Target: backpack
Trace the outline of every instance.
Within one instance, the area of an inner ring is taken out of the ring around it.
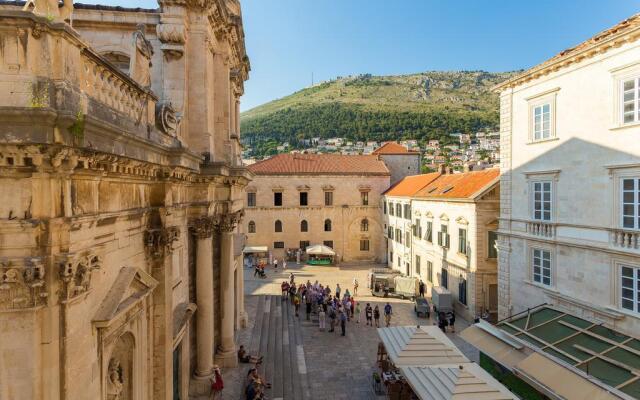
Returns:
[[[331,319],[335,319],[336,317],[335,309],[334,311],[333,309],[331,310],[329,315]]]

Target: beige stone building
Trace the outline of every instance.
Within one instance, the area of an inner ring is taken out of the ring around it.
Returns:
[[[637,137],[640,133],[640,15],[635,16],[499,85],[501,114],[501,213],[499,234],[500,314],[504,317],[543,303],[550,304],[574,315],[602,323],[632,335],[640,332],[640,141]]]
[[[272,257],[282,260],[286,250],[304,249],[309,245],[324,244],[334,249],[340,262],[366,261],[382,261],[386,255],[383,243],[383,229],[380,218],[380,194],[389,187],[390,171],[377,156],[368,155],[356,156],[329,154],[283,154],[253,164],[248,168],[254,175],[254,181],[246,188],[244,230],[247,235],[247,246],[265,246]]]
[[[417,151],[413,151],[409,150],[404,146],[395,142],[385,142],[382,146],[372,152],[373,155],[377,155],[387,166],[391,173],[391,185],[395,184],[405,177],[408,176],[417,175],[421,173],[421,153]]]
[[[252,176],[240,162],[238,104],[250,66],[245,51],[240,5],[234,0],[159,0],[159,9],[149,10],[84,5],[73,11],[72,1],[37,0],[26,11],[14,3],[0,3],[0,254],[0,400],[138,400],[183,399],[209,391],[214,362],[223,367],[236,365],[234,333],[245,321],[240,255],[244,236],[237,229],[243,213],[242,193]]]
[[[456,313],[469,321],[486,314],[496,316],[498,305],[496,233],[498,225],[499,205],[499,169],[489,169],[480,171],[450,174],[440,172],[406,177],[383,194],[383,218],[386,229],[385,238],[388,254],[388,265],[406,275],[420,278],[427,286],[426,295],[430,296],[431,289],[435,286],[446,287],[452,292]]]

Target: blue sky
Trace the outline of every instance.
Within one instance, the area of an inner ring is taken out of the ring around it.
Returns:
[[[428,70],[471,70],[504,71],[528,68],[640,11],[640,0],[384,0],[241,0],[248,53],[253,67],[242,100],[242,109],[246,110],[310,85],[312,72],[316,82],[350,74],[369,73],[380,75],[413,73]],[[96,0],[106,4],[147,7],[156,7],[155,0]]]

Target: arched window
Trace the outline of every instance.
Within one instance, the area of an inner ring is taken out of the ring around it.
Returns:
[[[126,55],[119,52],[108,52],[102,54],[101,53],[102,57],[106,59],[112,64],[126,74],[129,74],[130,64],[130,58]]]
[[[324,230],[325,232],[329,232],[332,231],[332,223],[330,219],[326,219],[324,222]]]
[[[250,221],[248,225],[248,233],[255,233],[256,231],[256,225],[254,221]]]
[[[366,218],[362,220],[360,226],[360,230],[363,232],[365,232],[369,230],[369,225],[368,218],[367,220]]]
[[[282,222],[280,220],[276,220],[275,223],[275,232],[282,232]]]
[[[306,220],[302,220],[300,224],[300,231],[303,232],[308,232],[308,222]]]

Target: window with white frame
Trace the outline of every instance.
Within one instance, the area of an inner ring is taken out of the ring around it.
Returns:
[[[542,103],[544,104],[537,105],[532,108],[533,116],[533,124],[532,131],[533,133],[532,138],[534,141],[548,139],[552,137],[552,128],[551,124],[552,120],[551,109],[551,103]]]
[[[622,194],[621,198],[622,202],[621,207],[621,223],[623,228],[628,229],[640,229],[640,178],[623,178],[621,184],[622,190]]]
[[[533,249],[532,259],[533,281],[547,286],[551,286],[551,256],[550,251],[541,249]]]
[[[640,122],[640,77],[635,77],[631,79],[625,79],[621,81],[621,106],[620,108],[622,113],[621,118],[623,124],[627,124],[631,123]]]
[[[552,199],[552,181],[539,181],[532,183],[533,201],[533,219],[543,221],[551,221]]]
[[[640,268],[623,265],[621,268],[621,308],[635,312],[640,313]]]

